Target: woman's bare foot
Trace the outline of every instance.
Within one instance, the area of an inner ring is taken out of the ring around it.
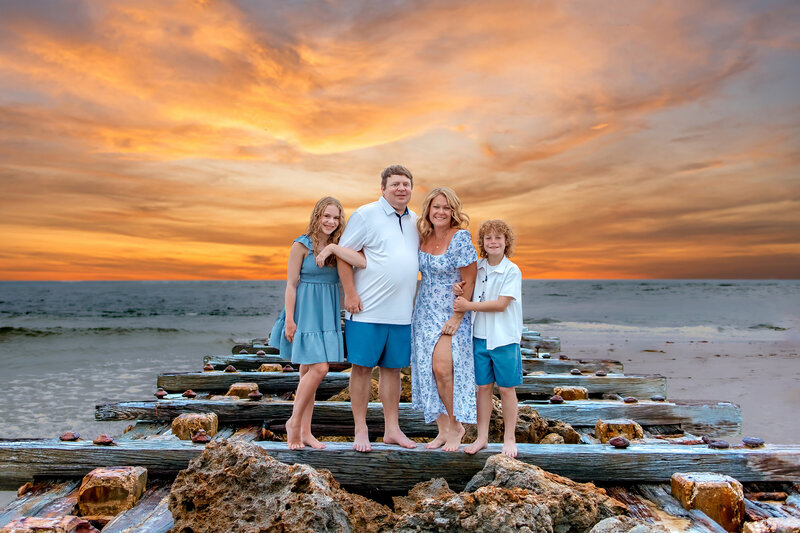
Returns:
[[[384,433],[383,442],[387,444],[393,444],[398,445],[404,448],[412,449],[417,447],[417,443],[408,438],[400,429],[388,433]]]
[[[428,449],[435,449],[439,448],[443,446],[447,440],[447,435],[443,433],[439,433],[433,440],[424,446]]]
[[[457,451],[460,447],[462,439],[465,433],[464,427],[459,423],[455,429],[450,429],[447,440],[442,447],[442,451]]]
[[[300,432],[299,423],[294,422],[292,418],[287,420],[285,427],[287,434],[287,441],[289,449],[292,450],[303,449],[305,446],[301,437]]]
[[[512,440],[513,441],[504,441],[502,449],[502,454],[503,454],[509,457],[515,458],[518,452],[516,442]]]
[[[479,451],[488,447],[488,439],[476,439],[473,443],[466,447],[464,452],[471,455],[476,453]]]
[[[302,440],[303,444],[307,445],[315,449],[326,449],[326,444],[320,441],[314,437],[311,433],[307,433],[302,436]]]
[[[360,452],[371,452],[371,443],[370,445],[368,430],[364,430],[362,431],[357,431],[354,438],[353,449]]]

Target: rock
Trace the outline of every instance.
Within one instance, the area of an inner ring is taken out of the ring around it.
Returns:
[[[316,470],[303,464],[287,465],[272,458],[258,445],[240,441],[221,439],[209,443],[202,454],[191,461],[187,469],[180,472],[172,486],[169,498],[169,508],[174,518],[173,531],[197,533],[227,531],[254,533],[265,531],[295,532],[320,531],[350,532],[355,531],[375,532],[391,530],[396,518],[389,508],[360,496],[343,491],[328,470]]]
[[[401,372],[401,391],[400,402],[411,402],[411,380],[409,375],[407,375],[403,372]],[[379,402],[379,382],[377,377],[373,377],[371,381],[371,385],[370,402]],[[328,399],[328,401],[350,401],[350,396],[349,387],[346,388]],[[373,371],[373,376],[377,375]]]
[[[232,396],[244,399],[248,399],[250,392],[259,392],[258,384],[250,382],[238,382],[232,384],[229,389],[225,396]]]
[[[190,440],[194,433],[199,429],[204,429],[209,436],[213,436],[217,433],[218,425],[218,416],[214,413],[184,413],[172,420],[172,433],[182,440]]]
[[[495,487],[508,490],[524,489],[535,494],[535,500],[546,508],[552,523],[552,531],[585,531],[601,520],[627,512],[627,506],[608,496],[604,490],[590,483],[578,483],[564,477],[547,472],[536,466],[524,463],[501,454],[490,456],[482,470],[473,477],[465,488],[465,492],[476,492],[480,489]]]
[[[144,492],[147,481],[147,470],[142,467],[125,466],[115,467],[97,468],[88,473],[83,479],[78,492],[78,514],[83,517],[101,518],[109,520],[116,515],[133,507]]]
[[[666,533],[668,530],[660,525],[648,524],[637,519],[626,516],[618,516],[604,519],[596,524],[588,533]]]
[[[574,386],[560,386],[554,388],[554,394],[562,397],[566,401],[583,400],[588,399],[588,389],[584,387]]]
[[[565,442],[562,436],[555,433],[549,433],[542,438],[539,443],[542,444],[564,444]]]
[[[703,512],[728,531],[739,531],[743,524],[745,513],[744,495],[742,485],[734,478],[721,474],[705,472],[696,473],[674,473],[671,478],[671,493],[681,504],[686,510],[697,509]]]
[[[744,524],[742,533],[800,533],[800,518],[787,518],[769,518],[755,522],[748,522]]]
[[[537,411],[529,405],[519,405],[518,416],[515,433],[517,443],[540,443],[543,438],[551,433],[555,433],[563,437],[565,443],[576,444],[580,442],[580,435],[567,423],[561,421],[540,417]],[[493,405],[489,427],[489,442],[503,442],[504,426],[500,401],[497,397],[493,397]],[[477,436],[477,429],[475,425],[465,425],[464,443],[474,441]]]
[[[641,439],[644,437],[642,426],[630,419],[615,419],[611,420],[597,420],[595,427],[595,437],[603,443],[607,443],[611,438],[619,436],[626,437],[628,440]]]
[[[283,372],[283,365],[276,363],[263,363],[258,367],[257,372]]]
[[[419,483],[410,490],[407,496],[397,496],[393,498],[395,513],[399,514],[412,513],[417,504],[426,499],[446,500],[456,495],[456,493],[450,489],[446,480],[442,478],[436,478],[427,482]]]
[[[18,518],[0,528],[0,533],[100,533],[88,521],[75,516],[67,515],[68,516],[44,518],[46,517],[30,517]]]

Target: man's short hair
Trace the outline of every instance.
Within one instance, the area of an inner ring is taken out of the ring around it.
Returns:
[[[385,188],[388,177],[392,175],[400,175],[408,177],[411,182],[412,189],[413,187],[413,177],[410,171],[405,167],[401,165],[391,165],[383,170],[381,174],[381,189]]]

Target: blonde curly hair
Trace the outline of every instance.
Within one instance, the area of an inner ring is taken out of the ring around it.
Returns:
[[[505,221],[498,219],[491,219],[483,222],[479,227],[478,237],[479,251],[480,258],[488,258],[488,254],[484,247],[484,236],[491,233],[505,236],[505,246],[504,255],[509,258],[513,255],[515,239],[515,235],[513,230]]]

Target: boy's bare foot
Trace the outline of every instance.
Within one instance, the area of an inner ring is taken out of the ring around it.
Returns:
[[[488,441],[483,439],[476,439],[473,443],[466,447],[464,452],[471,455],[476,453],[479,451],[488,447]]]
[[[287,441],[289,449],[292,450],[303,449],[305,446],[302,439],[300,435],[300,431],[299,424],[294,422],[292,418],[287,420],[285,427],[287,434]]]
[[[326,444],[320,441],[314,437],[311,433],[307,433],[302,436],[302,440],[303,444],[307,445],[315,449],[326,449]]]
[[[398,445],[404,448],[412,449],[417,447],[417,443],[408,438],[402,431],[398,429],[389,433],[384,433],[383,442],[387,444],[393,444]]]
[[[368,430],[364,430],[362,431],[358,431],[355,433],[355,437],[353,445],[353,449],[360,452],[371,452],[371,443],[370,445]]]
[[[450,429],[447,440],[442,447],[442,451],[457,451],[460,447],[462,439],[465,433],[464,427],[459,423],[457,429]]]
[[[512,458],[516,457],[518,452],[517,450],[517,446],[515,441],[505,441],[502,448],[502,454]]]
[[[447,435],[440,432],[434,439],[424,446],[428,449],[436,449],[442,447],[445,443],[447,439]]]

